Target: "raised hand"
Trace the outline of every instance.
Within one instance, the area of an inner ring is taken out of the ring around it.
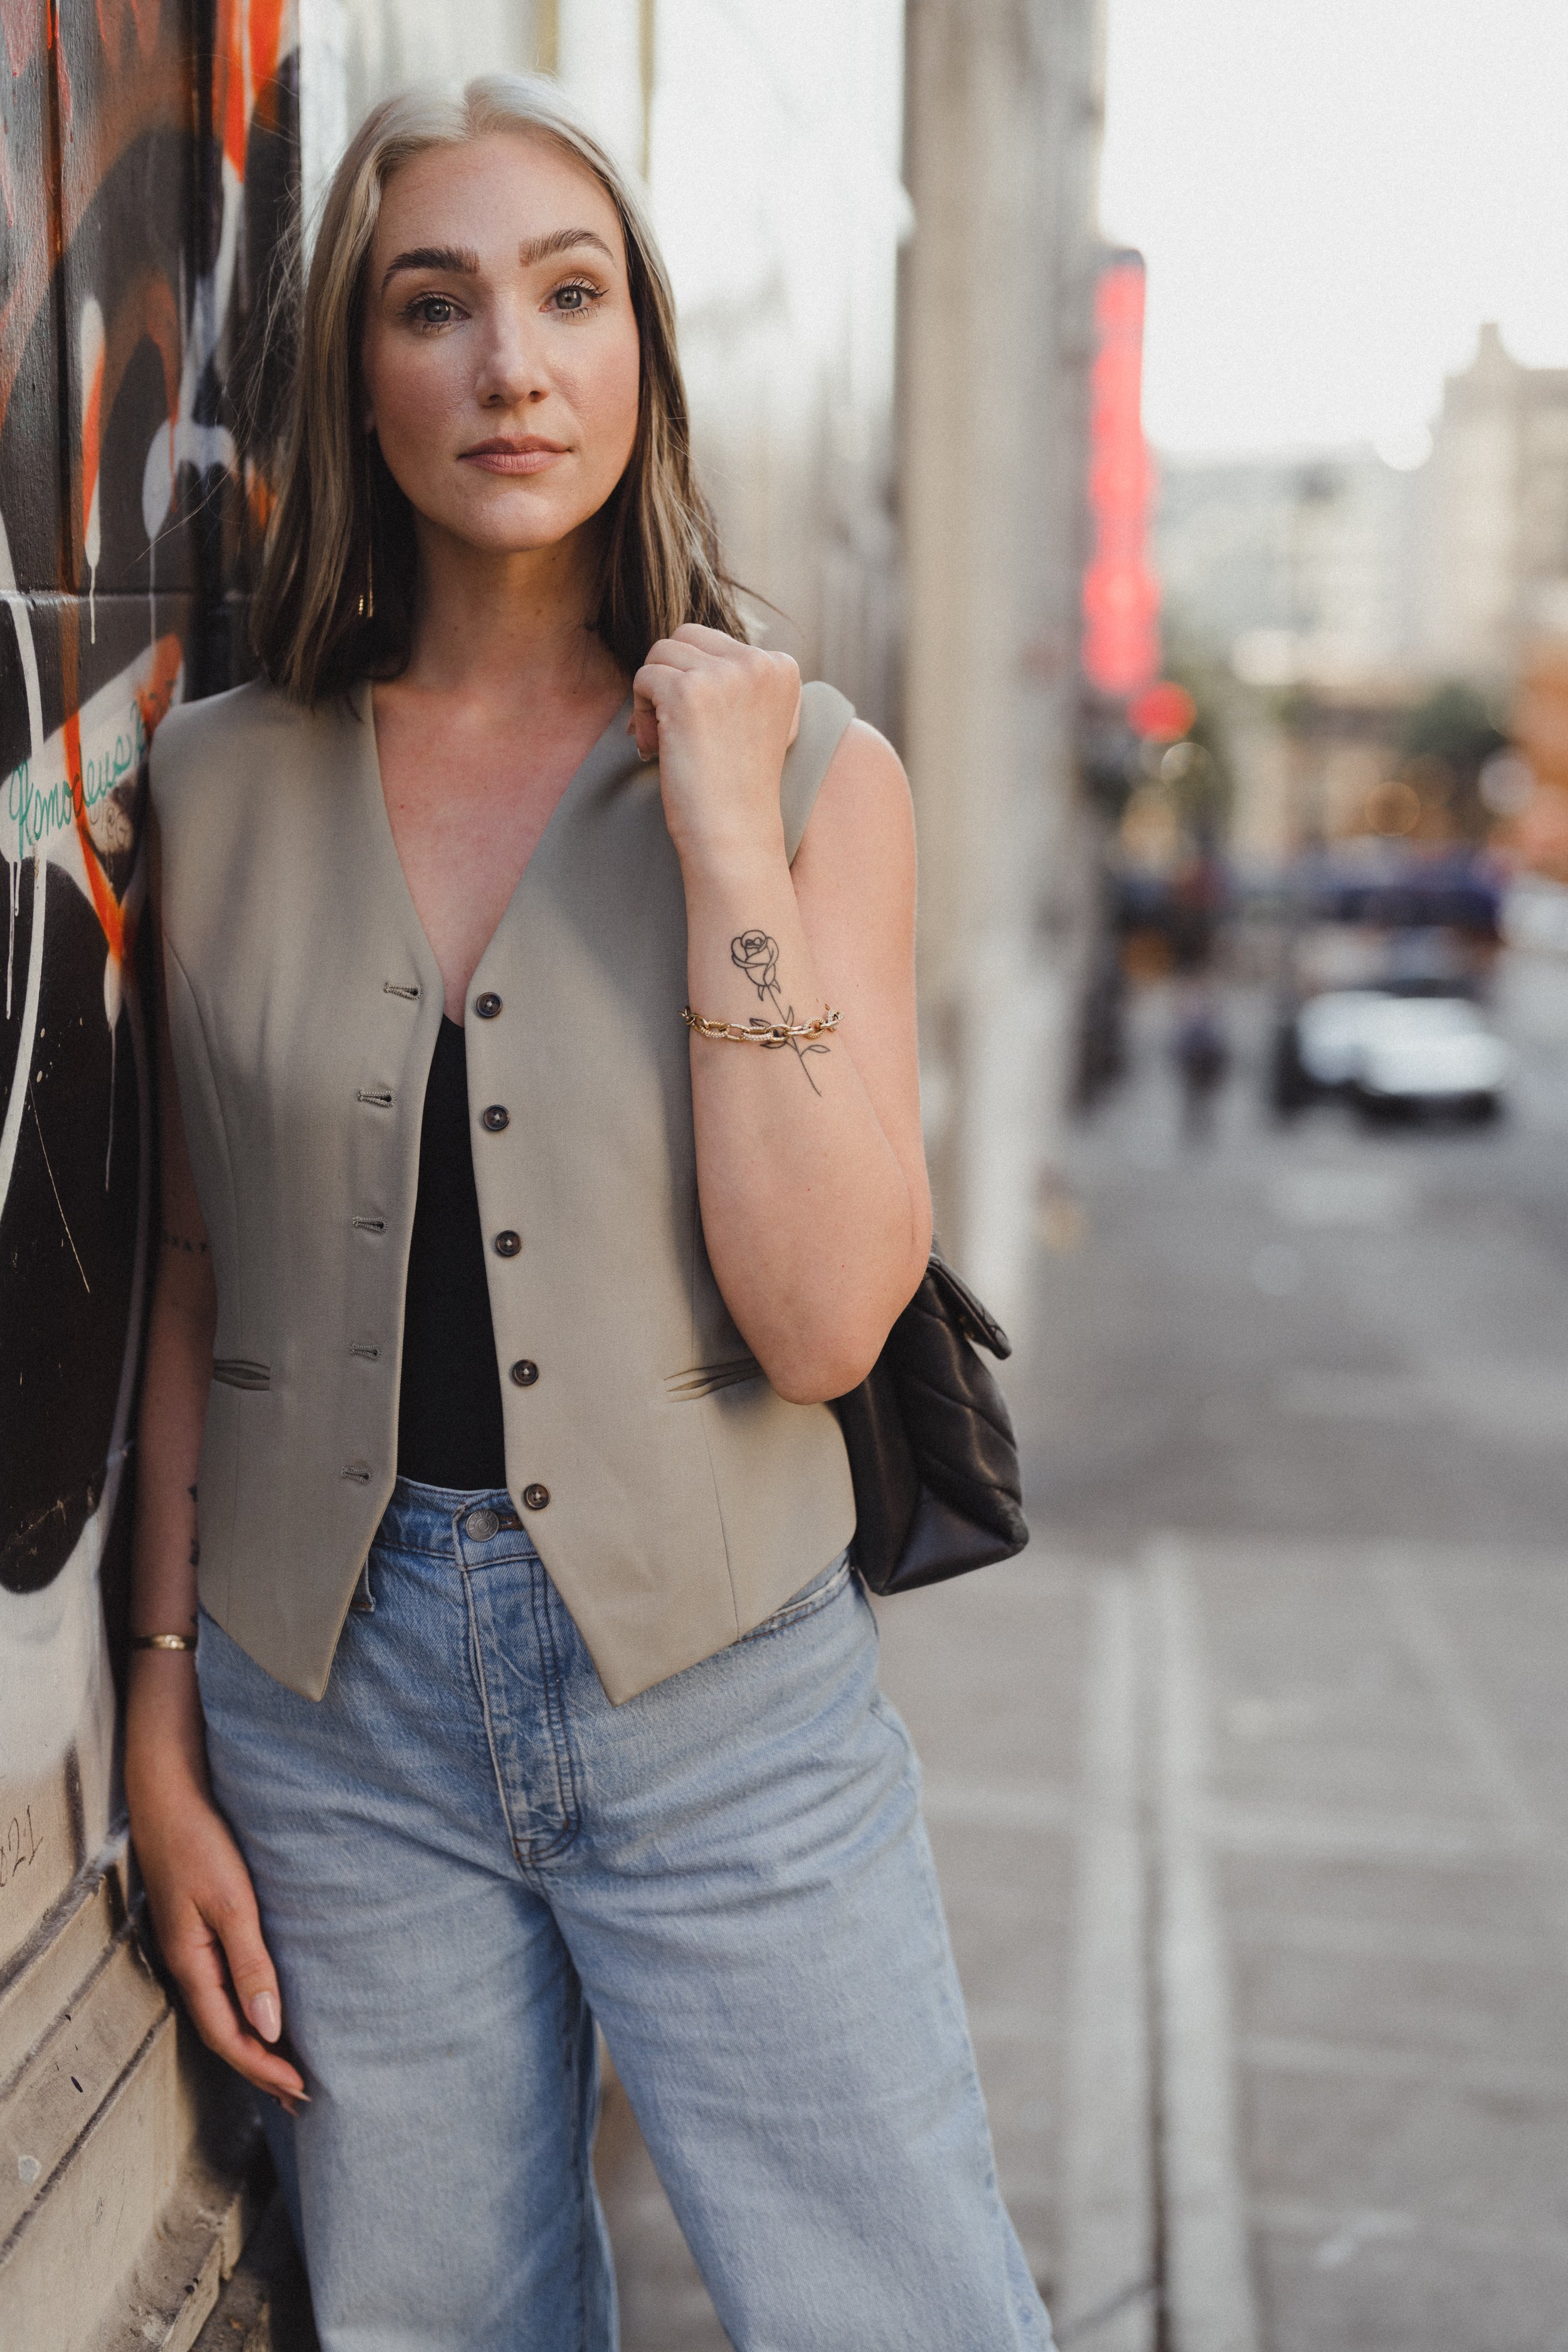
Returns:
[[[789,656],[752,647],[710,627],[689,623],[655,645],[635,677],[632,728],[643,758],[658,757],[666,820],[681,861],[750,857],[783,861],[779,786],[784,755],[798,731],[801,693],[799,668]]]

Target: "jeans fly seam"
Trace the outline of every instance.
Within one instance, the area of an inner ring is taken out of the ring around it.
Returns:
[[[497,1744],[495,1727],[469,1570],[465,1564],[461,1570],[469,1633],[470,1661],[479,1693],[491,1766],[510,1849],[515,1861],[521,1864],[524,1859],[507,1791]]]
[[[559,1658],[550,1613],[547,1576],[542,1563],[537,1563],[531,1577],[531,1603],[545,1673],[545,1708],[550,1726],[562,1828],[554,1838],[538,1849],[532,1859],[542,1861],[554,1858],[568,1846],[578,1834],[580,1804],[566,1719]]]

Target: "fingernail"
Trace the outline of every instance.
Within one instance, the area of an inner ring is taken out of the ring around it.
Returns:
[[[247,2007],[247,2014],[254,2029],[264,2041],[274,2042],[279,2038],[281,2026],[280,2010],[277,1996],[269,1991],[263,1991],[252,1998]]]

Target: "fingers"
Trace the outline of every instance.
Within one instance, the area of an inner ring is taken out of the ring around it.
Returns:
[[[704,625],[682,624],[672,635],[658,641],[650,647],[646,663],[686,672],[700,671],[714,665],[748,671],[759,677],[793,672],[798,683],[798,667],[788,654],[755,646]]]
[[[646,761],[657,756],[658,746],[658,711],[650,697],[634,681],[633,714],[627,729],[635,737],[639,757]],[[643,673],[639,671],[637,677],[640,681]]]
[[[254,1896],[247,1885],[243,1896],[236,1896],[214,1922],[221,1937],[229,1976],[240,2010],[258,2038],[267,2044],[276,2042],[281,2032],[281,2008],[277,1977],[264,1942]]]
[[[697,646],[687,640],[683,632],[656,643],[633,678],[633,731],[638,732],[639,749],[643,740],[638,726],[639,713],[656,713],[663,701],[706,680],[745,682],[761,694],[786,698],[792,713],[792,729],[797,725],[802,687],[798,667],[790,656],[743,646],[711,630],[699,633],[713,646]]]
[[[219,1937],[205,1922],[196,1921],[177,1944],[165,1939],[164,1951],[195,2028],[205,2044],[255,2086],[279,2099],[291,2115],[308,2095],[298,2066],[268,2045],[281,2030],[280,2006],[275,1983],[251,1994],[252,2004],[276,2030],[265,2038],[246,2020]]]
[[[747,646],[715,630],[689,623],[655,644],[633,679],[633,707],[629,728],[643,761],[680,751],[689,763],[694,757],[700,765],[678,783],[666,772],[667,815],[672,789],[688,803],[694,787],[720,773],[732,781],[740,766],[749,764],[760,780],[770,761],[780,760],[799,731],[802,690],[799,668],[789,656]]]
[[[682,646],[722,658],[746,655],[763,649],[754,647],[746,640],[701,624],[685,623],[679,625],[667,643]]]
[[[208,1867],[154,1904],[163,1951],[202,2041],[247,2080],[280,2101],[291,2114],[308,2096],[300,2069],[278,2049],[283,2021],[278,1977],[263,1937],[253,1887],[237,1849],[207,1859]]]

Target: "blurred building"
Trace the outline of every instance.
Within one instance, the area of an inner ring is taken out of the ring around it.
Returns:
[[[1207,651],[1232,658],[1239,675],[1270,686],[1309,682],[1342,687],[1401,672],[1499,685],[1514,680],[1536,643],[1568,636],[1568,369],[1530,368],[1510,358],[1495,325],[1485,325],[1471,365],[1447,380],[1429,459],[1415,471],[1395,470],[1369,447],[1214,461],[1164,459],[1156,541],[1169,609],[1179,628]]]
[[[1474,779],[1458,774],[1458,801],[1445,814],[1432,795],[1441,778],[1405,740],[1416,714],[1435,694],[1479,691],[1497,711],[1513,696],[1519,728],[1534,741],[1553,702],[1568,628],[1568,370],[1526,368],[1509,356],[1495,326],[1483,326],[1472,364],[1447,381],[1429,458],[1415,471],[1395,470],[1370,448],[1219,461],[1166,459],[1155,539],[1173,636],[1190,657],[1225,666],[1245,691],[1229,698],[1237,792],[1232,840],[1244,863],[1269,867],[1311,842],[1381,835],[1425,840],[1450,828]],[[1563,864],[1553,751],[1529,752],[1546,796],[1529,823],[1510,823],[1510,848],[1528,863]],[[1474,808],[1458,831],[1473,833]]]
[[[1495,324],[1481,328],[1476,356],[1468,368],[1447,379],[1432,457],[1426,470],[1420,651],[1429,667],[1490,682],[1512,681],[1537,640],[1568,637],[1568,369],[1528,368],[1509,355]]]
[[[1309,680],[1340,685],[1406,667],[1415,652],[1419,496],[1415,476],[1394,468],[1369,447],[1213,461],[1163,457],[1155,544],[1170,623],[1178,638],[1196,651],[1228,660],[1245,679],[1275,688]]]

